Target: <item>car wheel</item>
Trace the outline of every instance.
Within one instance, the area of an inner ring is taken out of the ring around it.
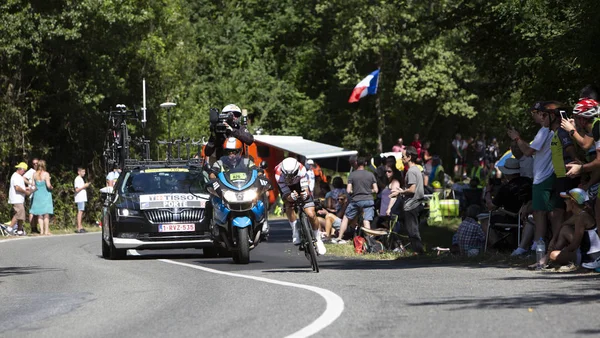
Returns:
[[[110,240],[109,249],[109,259],[114,260],[118,260],[126,258],[127,254],[127,250],[125,249],[117,249],[114,245],[113,241],[112,232],[109,236]]]
[[[104,259],[108,259],[110,256],[110,248],[108,244],[106,242],[103,237],[101,238],[102,244],[102,256]]]

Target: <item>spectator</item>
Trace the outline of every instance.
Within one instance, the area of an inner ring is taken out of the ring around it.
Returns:
[[[586,268],[593,269],[600,266],[600,240],[597,233],[597,228],[594,219],[588,211],[586,204],[589,198],[586,192],[579,188],[574,188],[567,192],[561,192],[560,196],[565,200],[567,211],[573,215],[561,224],[558,235],[549,243],[548,249],[548,253],[540,263],[544,264],[549,260],[558,264],[563,265],[569,264],[568,270],[575,270],[575,264],[578,264],[578,256],[581,255],[582,266]]]
[[[471,170],[475,167],[479,165],[479,162],[475,139],[472,137],[467,137],[467,147],[464,156],[463,178],[467,178],[467,172]]]
[[[493,210],[501,208],[513,214],[518,214],[522,206],[531,199],[531,192],[532,182],[530,178],[520,176],[519,160],[513,158],[508,158],[503,166],[497,167],[504,175],[503,181],[493,198],[491,190],[486,191],[485,200],[488,210]],[[518,219],[508,214],[503,214],[495,213],[489,223],[499,223],[518,224]],[[484,229],[488,229],[488,220],[482,220],[482,225]],[[519,248],[513,252],[516,255],[524,253],[524,252],[515,253]]]
[[[544,107],[547,114],[548,124],[553,133],[550,146],[551,152],[551,160],[556,179],[553,188],[553,193],[556,197],[562,192],[567,192],[574,188],[578,187],[580,181],[580,177],[571,178],[566,176],[566,164],[570,163],[577,160],[577,155],[575,147],[571,138],[568,132],[560,127],[562,117],[561,112],[566,116],[566,110],[562,104],[557,102],[548,104]],[[555,240],[559,233],[560,228],[564,220],[565,216],[566,205],[563,198],[556,198],[554,201],[553,210],[551,214],[551,219],[553,239]]]
[[[113,167],[113,171],[110,172],[106,177],[106,185],[110,187],[114,186],[119,176],[121,171],[119,167],[115,165]]]
[[[348,200],[348,196],[345,192],[340,194],[337,198],[337,208],[334,213],[326,209],[322,209],[318,211],[318,215],[324,216],[324,218],[319,218],[320,224],[322,230],[325,235],[325,240],[330,241],[333,236],[335,235],[335,231],[340,231],[341,223],[347,208],[349,202]]]
[[[533,179],[533,158],[530,156],[525,156],[519,147],[517,143],[513,141],[510,148],[513,156],[519,161],[520,173],[521,177],[528,177]]]
[[[432,158],[432,157],[429,151],[431,144],[429,141],[425,141],[423,144],[421,151],[421,159],[422,159],[424,164],[426,165]]]
[[[486,155],[486,158],[491,162],[495,163],[499,158],[499,145],[497,139],[494,137],[489,145],[488,144],[485,151]]]
[[[406,189],[399,188],[392,191],[389,197],[396,197],[400,195],[405,199],[404,204],[404,223],[414,252],[419,254],[424,252],[419,229],[419,215],[423,208],[421,201],[424,196],[424,186],[423,175],[415,163],[417,158],[416,149],[410,145],[406,150],[402,158],[405,165],[409,168],[406,174]]]
[[[390,217],[392,213],[392,208],[396,202],[398,196],[392,197],[390,195],[393,190],[397,190],[401,188],[402,173],[393,165],[386,165],[385,170],[386,175],[388,184],[384,187],[381,193],[381,197],[382,199],[379,211],[378,225],[383,223],[389,221]]]
[[[74,179],[74,187],[75,191],[74,200],[77,206],[77,228],[76,233],[83,233],[88,232],[82,227],[82,222],[83,214],[85,210],[85,205],[87,201],[87,191],[86,189],[90,186],[90,182],[85,183],[83,178],[86,173],[86,169],[79,166],[77,172],[78,176]]]
[[[416,151],[417,149],[418,157],[420,158],[423,156],[421,155],[422,149],[422,145],[420,140],[420,136],[417,132],[414,136],[413,143],[412,141],[411,146],[415,147]]]
[[[338,208],[338,199],[339,195],[347,193],[342,178],[337,175],[332,181],[333,188],[330,192],[326,194],[325,199],[325,203],[326,209],[331,212],[335,212]]]
[[[30,212],[33,214],[38,216],[40,227],[40,235],[51,235],[49,230],[50,216],[53,212],[53,205],[52,196],[50,192],[53,188],[50,182],[50,175],[46,170],[46,163],[43,159],[38,162],[38,168],[33,176],[36,186],[35,194]]]
[[[329,184],[326,181],[322,180],[318,180],[319,184],[318,195],[317,193],[316,197],[321,199],[325,199],[327,195],[331,190],[331,188]]]
[[[476,155],[480,163],[480,166],[483,165],[484,157],[485,159],[486,143],[485,138],[486,134],[482,132],[477,138],[476,136],[475,145]]]
[[[463,171],[463,167],[465,163],[464,155],[467,145],[465,141],[461,139],[461,134],[457,133],[454,140],[451,142],[452,148],[452,152],[454,160],[454,177],[460,177]]]
[[[428,178],[426,179],[427,183],[427,185],[432,186],[434,181],[435,183],[436,181],[442,185],[443,185],[445,175],[444,170],[441,159],[436,155],[432,156],[431,169],[429,172]]]
[[[465,217],[461,224],[459,226],[457,232],[457,240],[459,248],[461,254],[467,254],[469,257],[478,255],[485,245],[485,234],[481,226],[477,221],[477,215],[480,213],[481,209],[479,205],[470,205],[467,209]]]
[[[547,231],[547,217],[549,212],[553,210],[554,204],[552,194],[555,177],[552,163],[550,145],[553,136],[553,132],[548,127],[548,114],[545,110],[546,102],[537,102],[530,110],[533,120],[541,126],[533,141],[530,143],[520,138],[520,134],[514,129],[509,128],[507,131],[509,137],[516,142],[525,156],[534,156],[533,173],[534,174],[532,191],[533,197],[532,207],[535,226],[535,231],[534,238],[538,239],[544,237]]]
[[[17,229],[13,232],[17,235],[24,236],[25,234],[23,224],[25,220],[25,207],[24,209],[25,196],[30,194],[29,190],[25,185],[23,176],[28,167],[25,162],[21,162],[15,166],[16,170],[12,175],[10,181],[9,196],[8,203],[13,205],[14,216],[12,217],[9,229]]]
[[[311,158],[306,161],[306,166],[307,174],[309,178],[309,187],[310,191],[314,196],[315,190],[315,174],[313,170],[314,168],[314,162]]]
[[[392,148],[392,152],[402,152],[405,150],[405,146],[403,144],[403,140],[402,138],[398,138],[397,142]]]
[[[30,191],[29,198],[29,207],[30,209],[32,204],[35,188],[35,183],[33,180],[33,176],[37,168],[38,163],[39,159],[35,157],[32,161],[32,166],[23,176],[25,180],[26,186],[28,186]],[[30,213],[29,214],[29,221],[31,229],[31,233],[38,233],[39,235],[39,231],[37,228],[37,217]]]
[[[372,194],[378,192],[378,189],[375,177],[372,173],[364,169],[367,164],[366,158],[362,157],[357,159],[357,169],[351,173],[348,179],[347,192],[350,196],[350,202],[347,208],[340,227],[340,231],[337,240],[334,241],[340,244],[346,244],[342,237],[347,228],[348,222],[354,220],[362,208],[363,214],[363,226],[370,229],[370,223],[374,217],[374,202]]]

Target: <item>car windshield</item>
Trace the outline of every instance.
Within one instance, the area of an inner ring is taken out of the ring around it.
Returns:
[[[206,193],[205,183],[207,178],[198,171],[190,171],[184,168],[168,169],[149,169],[136,172],[127,172],[121,188],[122,193],[156,194],[171,193],[188,193],[199,194]]]

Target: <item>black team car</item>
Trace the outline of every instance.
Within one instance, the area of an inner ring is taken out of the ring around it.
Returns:
[[[192,165],[182,162],[171,162],[141,162],[137,164],[129,164],[119,177],[111,193],[107,195],[103,218],[102,241],[102,257],[108,259],[121,259],[126,257],[128,249],[168,249],[203,248],[205,257],[217,256],[208,227],[201,224],[205,214],[205,205],[209,197],[205,187],[207,181],[207,177],[200,164]]]

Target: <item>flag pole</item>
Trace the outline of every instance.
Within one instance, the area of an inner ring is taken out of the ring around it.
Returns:
[[[379,84],[381,80],[382,74],[381,70],[379,67],[379,72],[377,80],[377,93],[375,105],[376,105],[377,126],[378,140],[377,146],[379,154],[383,152],[382,139],[382,132],[384,127],[383,120],[384,120],[381,112],[380,91]]]

